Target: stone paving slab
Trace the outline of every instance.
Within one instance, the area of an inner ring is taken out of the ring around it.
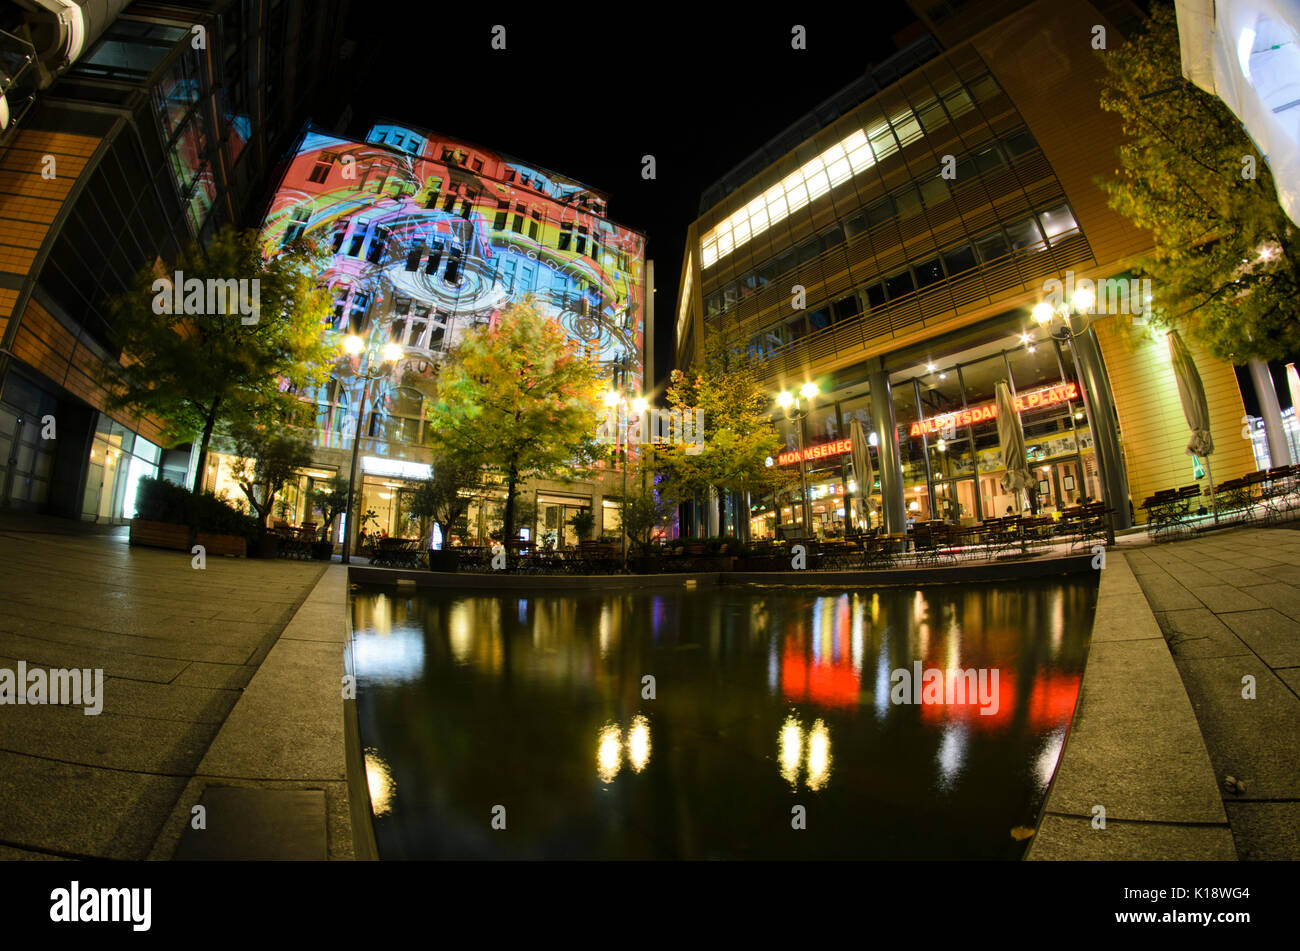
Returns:
[[[328,858],[325,795],[323,789],[273,789],[208,785],[198,803],[204,810],[202,822],[198,828],[194,822],[187,828],[174,855],[173,860],[208,861],[322,861]]]
[[[1187,825],[1151,822],[1108,822],[1105,829],[1095,829],[1089,819],[1069,816],[1047,815],[1043,819],[1027,859],[1033,861],[1067,860],[1072,861],[1131,861],[1136,857],[1151,861],[1235,861],[1237,856],[1231,831],[1224,825]]]
[[[1157,616],[1194,709],[1214,770],[1239,857],[1243,859],[1300,859],[1300,533],[1290,526],[1237,528],[1130,553],[1137,578]],[[1180,567],[1191,562],[1215,576],[1215,584],[1189,584]],[[1245,783],[1245,792],[1228,791],[1221,782],[1228,774]],[[1242,677],[1254,677],[1255,699],[1244,699]],[[1197,610],[1179,606],[1192,596],[1202,605]]]
[[[208,558],[206,570],[195,570],[187,554],[130,547],[122,535],[15,529],[18,519],[0,515],[0,564],[21,565],[23,571],[0,574],[0,665],[14,670],[18,659],[45,668],[103,668],[104,713],[86,717],[82,706],[0,705],[0,846],[2,859],[38,854],[82,858],[145,859],[155,850],[157,838],[221,727],[294,612],[326,569],[315,563]]]
[[[1232,859],[1235,855],[1210,761],[1190,704],[1158,624],[1129,563],[1132,555],[1112,550],[1102,571],[1089,654],[1074,716],[1034,840],[1026,854],[1027,859]],[[1106,810],[1107,830],[1095,830],[1091,824],[1098,804]],[[1150,558],[1132,559],[1154,565]]]

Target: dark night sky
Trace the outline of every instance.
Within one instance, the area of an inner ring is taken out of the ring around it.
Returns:
[[[479,13],[475,5],[435,5],[423,0],[376,5],[354,0],[347,35],[358,43],[348,81],[353,116],[347,132],[360,137],[375,119],[389,118],[464,139],[572,177],[608,194],[610,218],[648,234],[648,255],[656,263],[656,369],[662,379],[668,368],[685,229],[697,217],[699,196],[706,187],[803,114],[894,51],[892,35],[915,20],[902,2],[786,16],[707,13],[687,20],[675,6],[671,15],[648,13],[615,21],[602,16],[602,7],[539,6],[529,15]],[[795,51],[789,43],[794,22],[807,28],[808,50]],[[491,50],[491,29],[498,22],[507,28],[507,50]],[[641,179],[642,155],[656,156],[657,180]]]

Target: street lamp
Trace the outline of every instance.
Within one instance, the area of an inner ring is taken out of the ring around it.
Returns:
[[[371,382],[387,373],[389,364],[394,363],[403,356],[403,348],[392,341],[380,348],[382,363],[376,368],[370,368],[371,351],[360,336],[350,333],[343,339],[343,350],[353,358],[364,353],[362,364],[356,376],[364,380],[362,396],[358,408],[345,511],[345,533],[341,558],[341,564],[349,564],[354,527],[354,499],[365,408],[369,399]]]
[[[628,537],[625,520],[627,501],[627,469],[630,450],[630,414],[625,418],[623,448],[622,483],[622,513],[620,518],[622,539],[622,570],[627,571]],[[617,391],[611,390],[604,395],[604,402],[610,409],[615,409],[621,405],[640,416],[646,409],[649,403],[642,397],[638,396],[629,401],[624,395]],[[642,487],[644,493],[645,473],[643,467],[642,476]]]
[[[782,391],[776,395],[776,402],[784,411],[787,419],[794,421],[798,424],[796,428],[798,444],[799,467],[801,487],[801,506],[804,532],[811,535],[811,514],[809,506],[806,467],[804,456],[806,419],[812,408],[813,401],[820,391],[817,384],[810,381],[802,385],[797,396],[787,391]],[[802,401],[808,402],[805,410]]]

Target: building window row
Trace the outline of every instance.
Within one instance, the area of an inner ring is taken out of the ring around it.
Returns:
[[[998,95],[999,88],[990,74],[985,75],[965,84],[954,80],[914,110],[910,107],[857,130],[810,160],[708,231],[701,241],[701,267],[706,269],[792,214],[850,179],[975,108],[975,103]]]
[[[949,198],[949,183],[937,175],[929,175],[896,189],[840,225],[824,230],[765,262],[749,274],[716,291],[705,299],[705,317],[710,318],[722,314],[741,301],[752,296],[784,275],[808,264],[825,251],[887,222],[913,217],[924,207],[935,207]],[[978,181],[981,173],[987,173],[1036,149],[1037,145],[1028,131],[1022,129],[998,141],[979,148],[956,162],[957,181],[964,186]]]
[[[1034,253],[1080,233],[1069,206],[1062,202],[1025,217],[991,228],[969,242],[953,246],[927,259],[912,263],[834,302],[828,302],[806,313],[801,313],[764,330],[750,339],[748,346],[756,355],[764,356],[806,336],[866,314],[924,290],[945,280],[952,280],[979,266],[989,266],[1016,252]]]

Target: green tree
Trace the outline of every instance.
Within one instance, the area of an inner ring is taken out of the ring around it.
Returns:
[[[295,391],[325,382],[334,356],[324,339],[322,323],[331,308],[329,294],[317,286],[320,269],[319,249],[305,244],[292,245],[273,257],[262,258],[257,230],[239,231],[228,227],[218,231],[206,248],[193,244],[168,265],[141,272],[133,286],[110,303],[113,341],[121,348],[122,360],[104,368],[109,407],[148,416],[163,423],[171,445],[199,440],[199,461],[194,490],[200,487],[211,440],[220,420],[241,424],[272,402],[291,409]],[[182,313],[176,313],[171,288],[176,272],[183,274]],[[204,292],[195,293],[192,281],[198,281]]]
[[[589,508],[580,508],[569,520],[577,535],[579,541],[590,540],[596,523],[596,517],[594,511]]]
[[[642,555],[648,555],[653,542],[653,538],[656,528],[668,524],[678,504],[661,491],[656,491],[653,478],[649,478],[644,485],[636,479],[630,482],[627,497],[622,500],[620,507],[621,523],[630,541],[638,545]]]
[[[723,491],[755,495],[784,484],[786,473],[767,465],[768,457],[777,455],[782,442],[770,415],[774,395],[763,388],[763,377],[757,358],[743,349],[720,342],[709,345],[703,366],[689,373],[674,370],[667,395],[670,405],[686,414],[696,408],[703,410],[704,420],[702,446],[697,454],[688,443],[660,446],[656,453],[673,495],[684,496],[716,488],[720,505]],[[742,517],[742,534],[749,521]]]
[[[312,443],[301,431],[272,424],[261,424],[250,421],[241,421],[230,432],[236,456],[232,471],[258,520],[261,533],[266,533],[266,520],[273,510],[275,498],[299,468],[310,465],[312,460]]]
[[[435,450],[444,455],[467,454],[502,474],[507,492],[503,521],[505,538],[516,538],[516,495],[519,482],[530,475],[566,479],[603,454],[595,440],[600,383],[595,364],[583,357],[557,324],[537,313],[530,300],[507,307],[490,326],[469,330],[442,367],[436,397],[427,403]]]
[[[444,548],[448,545],[454,527],[467,513],[473,498],[461,494],[465,490],[473,489],[478,485],[481,468],[477,459],[466,454],[441,453],[433,462],[431,476],[419,482],[412,494],[408,510],[419,521],[419,533],[422,540],[428,539],[431,531],[431,523],[436,523],[441,530]]]
[[[348,502],[349,486],[348,477],[338,473],[326,483],[315,485],[312,501],[315,509],[322,517],[321,540],[327,541],[331,540],[333,527],[336,521],[346,510]]]
[[[1281,358],[1300,349],[1300,325],[1295,312],[1300,271],[1295,228],[1279,205],[1271,172],[1235,116],[1220,99],[1182,80],[1176,17],[1172,5],[1156,3],[1142,33],[1103,55],[1107,73],[1101,99],[1102,108],[1118,114],[1128,140],[1119,150],[1116,178],[1103,184],[1112,207],[1152,234],[1155,249],[1140,271],[1152,280],[1155,320],[1190,330],[1221,358],[1237,363]]]

